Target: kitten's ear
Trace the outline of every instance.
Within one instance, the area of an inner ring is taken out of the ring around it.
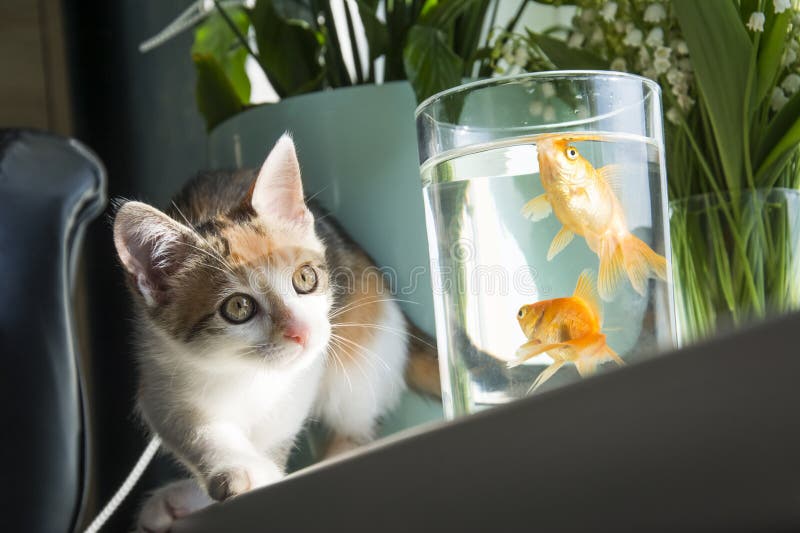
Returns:
[[[276,217],[296,223],[307,224],[313,221],[313,217],[305,205],[299,165],[293,140],[289,134],[284,134],[277,142],[267,157],[259,172],[251,194],[251,205],[258,215],[265,218]]]
[[[114,242],[121,262],[133,278],[135,285],[149,307],[164,303],[168,296],[168,277],[173,274],[192,252],[195,239],[191,230],[158,210],[144,203],[131,201],[122,205],[116,215],[114,222]]]

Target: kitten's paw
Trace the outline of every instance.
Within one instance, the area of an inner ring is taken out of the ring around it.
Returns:
[[[215,500],[222,501],[253,489],[273,483],[283,477],[284,474],[275,464],[268,462],[240,465],[223,468],[212,473],[209,477],[207,483],[208,494]]]
[[[164,533],[169,531],[173,522],[180,518],[209,505],[212,501],[197,483],[193,480],[189,479],[170,484],[155,491],[148,499],[142,507],[138,520],[137,531],[144,533]]]

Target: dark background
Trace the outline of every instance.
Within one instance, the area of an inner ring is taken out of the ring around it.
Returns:
[[[109,198],[133,198],[163,206],[182,183],[206,165],[206,130],[194,102],[194,68],[190,59],[191,30],[144,55],[138,51],[139,43],[158,32],[191,3],[187,1],[163,0],[148,3],[137,0],[95,1],[66,0],[63,4],[66,55],[71,91],[73,135],[96,152],[107,168]],[[131,329],[131,307],[112,242],[111,208],[90,227],[85,239],[86,274],[88,293],[88,316],[93,320],[87,353],[90,375],[91,430],[95,437],[92,503],[89,514],[95,515],[125,477],[148,442],[145,433],[134,414],[135,374]],[[143,493],[177,471],[168,459],[160,457],[108,525],[106,531],[130,530]]]

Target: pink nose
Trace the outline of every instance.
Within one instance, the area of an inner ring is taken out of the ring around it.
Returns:
[[[284,336],[285,338],[302,346],[305,346],[309,333],[309,329],[307,325],[297,321],[291,321],[284,327]]]

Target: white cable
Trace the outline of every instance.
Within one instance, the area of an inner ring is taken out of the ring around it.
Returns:
[[[97,533],[128,495],[134,487],[142,475],[144,471],[161,445],[161,441],[160,437],[156,435],[152,439],[125,480],[113,496],[89,526],[83,533]]]

